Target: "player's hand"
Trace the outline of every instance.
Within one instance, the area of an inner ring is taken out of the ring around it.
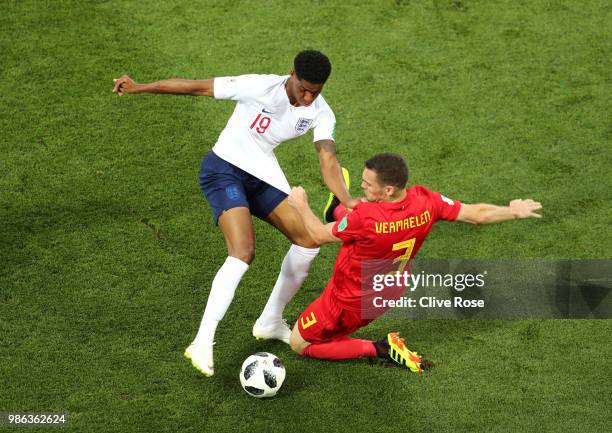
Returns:
[[[113,80],[114,82],[113,93],[115,93],[119,96],[121,96],[125,93],[132,93],[137,85],[128,75],[124,75],[121,77]]]
[[[306,191],[300,186],[296,187],[293,187],[288,197],[288,204],[292,207],[298,210],[308,206],[308,199]]]
[[[531,199],[517,199],[513,200],[509,203],[509,206],[514,212],[517,218],[521,219],[533,217],[537,218],[541,218],[540,214],[536,213],[536,211],[542,209],[542,204]]]

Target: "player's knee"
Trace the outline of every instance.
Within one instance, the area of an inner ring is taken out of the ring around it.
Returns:
[[[236,258],[250,265],[253,261],[255,257],[255,250],[254,246],[241,246],[243,247],[233,248],[229,249],[228,255]]]
[[[309,236],[300,236],[293,239],[292,243],[299,246],[303,248],[308,248],[312,249],[317,248],[320,246],[316,241]]]
[[[292,339],[290,339],[290,345],[292,350],[296,353],[300,355],[302,354],[305,348],[304,348],[300,342],[297,342]]]
[[[309,343],[304,340],[295,329],[294,329],[290,337],[290,346],[293,351],[300,355],[301,355],[309,344]]]

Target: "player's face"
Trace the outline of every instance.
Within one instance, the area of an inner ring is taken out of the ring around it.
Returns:
[[[362,175],[362,180],[361,187],[368,202],[376,202],[385,201],[387,197],[386,187],[382,186],[378,181],[377,175],[375,171],[365,168]]]
[[[367,168],[365,168],[362,175],[362,181],[361,186],[367,201],[372,202],[387,202],[396,200],[398,197],[398,193],[400,190],[396,186],[384,185],[380,183],[376,172]]]
[[[316,98],[321,92],[324,84],[314,84],[302,79],[303,80],[298,79],[294,71],[292,73],[288,81],[287,92],[291,104],[295,106],[310,106]]]

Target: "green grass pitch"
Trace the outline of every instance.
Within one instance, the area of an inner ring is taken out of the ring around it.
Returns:
[[[200,158],[212,146],[233,108],[233,103],[201,98],[144,95],[117,97],[111,93],[112,79],[126,72],[139,82],[175,77],[200,78],[247,73],[287,73],[297,50],[312,47],[329,54],[335,69],[323,93],[337,115],[339,160],[358,176],[365,158],[384,149],[404,154],[411,168],[411,180],[467,202],[504,203],[513,198],[534,198],[544,203],[543,218],[481,228],[439,223],[421,251],[420,258],[612,258],[611,5],[609,1],[486,0],[269,1],[90,1],[4,0],[0,10],[0,411],[67,411],[71,425],[62,431],[104,432],[604,432],[612,426],[612,320],[467,321],[380,321],[359,332],[360,337],[376,338],[395,327],[438,365],[423,377],[361,361],[335,363],[300,359],[281,343],[254,341],[249,332],[268,296],[289,243],[268,225],[256,221],[257,255],[217,333],[216,376],[206,380],[181,357],[197,329],[212,278],[225,258],[224,244],[197,185]],[[267,402],[250,398],[240,388],[238,374],[242,359],[261,349],[279,355],[287,366],[287,379],[279,396]],[[324,202],[325,193],[310,135],[279,147],[277,155],[291,183],[305,185],[313,205]],[[286,312],[290,322],[320,292],[330,274],[336,247],[323,247],[304,286]]]

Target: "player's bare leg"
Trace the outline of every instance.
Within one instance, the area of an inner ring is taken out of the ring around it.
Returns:
[[[319,251],[318,245],[308,234],[303,223],[296,210],[289,206],[286,198],[267,216],[266,221],[273,225],[287,237],[293,244],[284,258],[278,278],[267,302],[260,316],[253,327],[253,335],[259,339],[277,339],[289,344],[291,330],[282,317],[284,308],[296,293],[307,276],[311,264]]]
[[[299,329],[298,322],[296,322],[291,333],[290,341],[290,345],[292,350],[301,356],[306,349],[311,343],[305,340],[300,334]]]
[[[224,237],[227,249],[228,256],[236,258],[242,261],[248,265],[253,261],[255,254],[255,237],[252,218],[248,208],[244,207],[238,207],[223,212],[219,218],[219,227]]]
[[[306,248],[319,248],[315,241],[311,238],[306,229],[302,220],[298,214],[296,209],[292,208],[288,203],[288,199],[285,199],[267,216],[266,221],[274,226],[286,236],[293,244]]]
[[[202,320],[197,334],[193,342],[185,351],[185,355],[200,372],[207,376],[212,376],[214,372],[213,363],[213,347],[215,331],[219,322],[224,316],[233,298],[237,286],[254,258],[255,244],[254,232],[251,215],[247,207],[238,207],[224,212],[219,218],[219,226],[224,236],[228,252],[228,256],[225,262],[218,271],[213,281]]]

